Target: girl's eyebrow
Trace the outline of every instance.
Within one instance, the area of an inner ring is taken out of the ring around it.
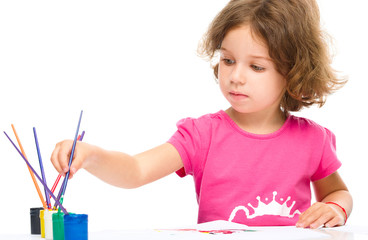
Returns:
[[[250,57],[258,59],[263,59],[264,60],[273,62],[272,59],[271,59],[267,57],[255,55],[250,55]]]
[[[272,59],[271,59],[268,57],[267,57],[260,55],[249,55],[249,57],[257,59],[262,59],[268,61],[273,62]],[[230,51],[223,47],[222,48],[221,46],[220,51],[223,51],[232,52]]]
[[[226,48],[222,47],[221,46],[220,51],[228,51]]]

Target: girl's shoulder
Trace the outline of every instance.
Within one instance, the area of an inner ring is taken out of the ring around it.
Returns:
[[[176,125],[179,131],[192,134],[200,136],[210,136],[212,132],[213,131],[220,128],[223,128],[225,124],[223,124],[226,119],[226,113],[222,110],[215,113],[211,113],[207,114],[197,117],[190,117],[184,118],[178,121]]]
[[[294,131],[298,130],[302,132],[304,133],[302,134],[309,134],[317,136],[321,136],[325,137],[326,135],[330,136],[334,134],[327,128],[310,119],[304,117],[300,117],[292,115],[290,115],[289,118],[289,126],[292,131]]]

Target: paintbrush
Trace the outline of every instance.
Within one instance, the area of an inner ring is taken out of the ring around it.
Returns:
[[[30,168],[28,166],[28,169],[30,173],[32,180],[35,186],[40,199],[43,205],[44,209],[47,209],[47,205],[43,198],[42,193],[38,185],[34,175]],[[12,128],[18,143],[22,153],[23,154],[25,158],[27,158],[24,150],[17,133],[13,124],[11,124],[11,126]]]
[[[75,148],[77,141],[78,134],[80,126],[82,116],[83,112],[84,111],[81,111],[77,128],[73,143],[71,152],[69,160],[69,165],[68,163],[69,168],[68,172],[66,174],[64,179],[63,184],[60,189],[58,196],[58,201],[59,199],[62,203],[64,197],[65,191],[67,186],[68,180],[70,173],[70,168],[74,155]]]
[[[58,174],[57,178],[54,183],[54,184],[51,189],[51,190],[54,194],[54,192],[60,180],[62,175],[60,174]],[[83,131],[81,135],[79,135],[77,140],[80,141],[82,141],[85,134],[85,131]]]
[[[42,178],[45,184],[46,186],[47,184],[47,183],[44,170],[43,164],[40,151],[38,139],[35,127],[33,127],[33,129],[35,141],[37,151],[39,162],[41,173]],[[47,205],[48,210],[49,209],[51,208],[51,204],[46,190],[45,188],[45,197]]]
[[[68,214],[68,212],[66,210],[58,200],[49,189],[42,179],[39,176],[32,166],[30,164],[26,158],[21,152],[18,148],[10,138],[4,130],[4,133],[9,140],[21,156],[31,170],[37,178],[43,185],[48,194],[50,194],[55,201],[56,203],[63,212],[64,214]]]

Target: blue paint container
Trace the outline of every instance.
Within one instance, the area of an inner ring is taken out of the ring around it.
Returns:
[[[64,236],[65,240],[88,240],[88,215],[86,214],[74,214],[70,214],[64,215]]]

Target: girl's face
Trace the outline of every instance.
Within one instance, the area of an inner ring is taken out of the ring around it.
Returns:
[[[229,102],[234,110],[240,113],[253,113],[279,110],[282,97],[285,91],[286,81],[284,77],[278,72],[269,56],[267,47],[261,40],[252,36],[249,26],[245,25],[229,31],[225,36],[222,43],[220,51],[220,59],[218,71],[218,76],[220,88],[224,96]]]

